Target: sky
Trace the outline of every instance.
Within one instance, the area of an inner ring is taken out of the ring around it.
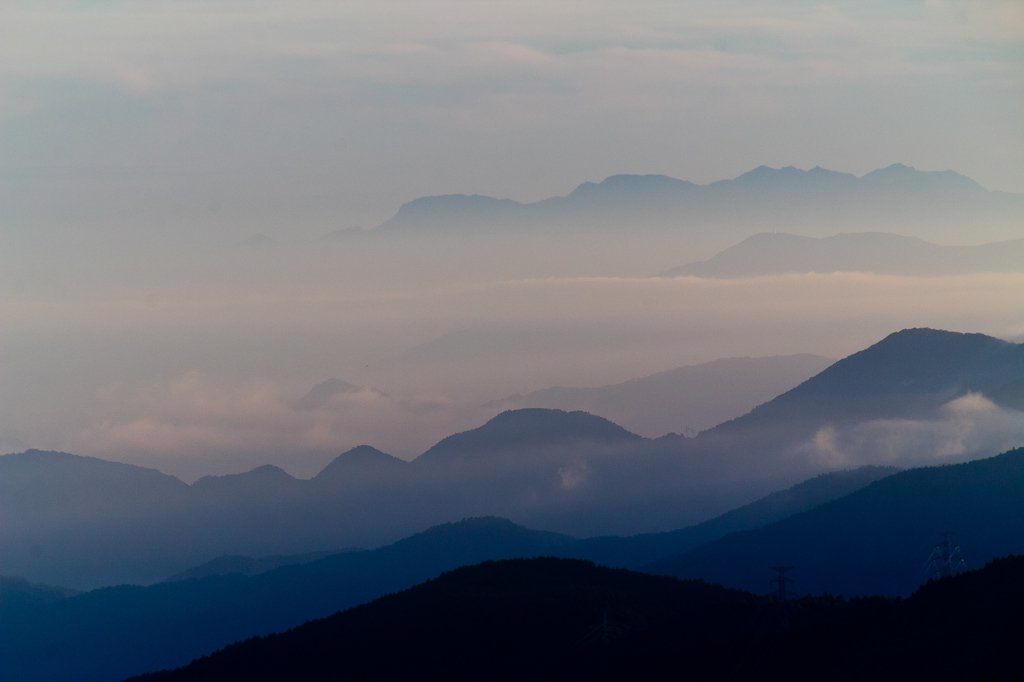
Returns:
[[[630,244],[630,233],[585,244],[384,242],[326,248],[313,240],[336,229],[376,227],[417,196],[463,193],[534,202],[619,173],[662,174],[702,184],[737,176],[758,166],[822,167],[858,175],[899,162],[924,170],[956,170],[990,190],[1024,193],[1024,4],[1017,2],[926,2],[293,1],[0,2],[0,452],[40,446],[156,466],[189,480],[270,462],[309,477],[342,450],[364,442],[409,459],[446,435],[482,424],[485,402],[556,385],[597,386],[716,358],[805,353],[840,358],[905,327],[930,326],[1016,338],[1024,333],[1024,274],[985,274],[939,278],[884,277],[865,274],[797,275],[722,281],[651,278],[651,274],[715,253],[679,238]],[[294,401],[331,376],[365,387],[320,411],[298,412]],[[282,243],[275,251],[245,248],[242,242],[258,232]]]
[[[233,236],[259,230],[279,239],[305,238],[349,226],[374,227],[390,217],[402,203],[426,194],[477,193],[528,201],[566,194],[578,184],[618,173],[659,173],[700,183],[736,176],[759,165],[821,167],[859,174],[897,162],[928,170],[956,169],[991,190],[1024,192],[1024,7],[1018,2],[626,2],[434,1],[244,2],[149,0],[142,2],[5,2],[0,9],[0,175],[5,186],[0,207],[4,231],[99,229],[215,230]]]

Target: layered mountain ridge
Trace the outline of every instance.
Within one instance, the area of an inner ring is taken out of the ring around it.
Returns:
[[[986,234],[995,239],[1012,237],[1014,220],[1024,214],[1024,195],[989,192],[969,178],[952,171],[921,171],[898,163],[858,177],[817,167],[807,171],[791,167],[776,169],[761,166],[735,178],[699,185],[661,175],[614,175],[599,183],[585,182],[564,197],[555,197],[528,204],[478,195],[458,194],[417,198],[401,206],[396,215],[377,228],[381,233],[474,231],[479,232],[561,228],[604,229],[624,226],[686,230],[698,224],[716,224],[720,230],[745,232],[747,222],[781,226],[798,224],[818,233],[825,217],[833,234],[836,227],[893,226],[943,232],[927,227],[928,222],[967,224],[978,235]]]
[[[986,437],[987,421],[973,426],[971,411],[950,431],[959,451],[936,439],[908,453],[876,446],[868,437],[889,438],[880,428],[913,426],[917,435],[932,428],[942,439],[951,404],[963,399],[983,416],[1000,410],[981,396],[1010,394],[1024,376],[1024,347],[982,335],[914,329],[895,333],[871,347],[838,362],[797,387],[737,418],[689,438],[673,435],[647,440],[593,414],[534,408],[505,412],[478,428],[444,439],[415,461],[405,462],[365,445],[342,454],[311,480],[298,480],[272,465],[232,476],[207,477],[190,486],[157,471],[59,453],[28,452],[0,457],[0,510],[6,526],[0,541],[0,573],[80,588],[120,582],[150,583],[222,555],[264,556],[300,554],[350,546],[377,546],[437,524],[470,516],[501,516],[531,527],[580,537],[666,531],[695,524],[822,472],[870,464],[906,467],[989,456],[1020,439],[1011,412],[995,425],[1005,430]]]

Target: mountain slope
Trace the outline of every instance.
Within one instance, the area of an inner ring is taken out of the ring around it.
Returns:
[[[529,530],[503,519],[470,519],[436,527],[375,551],[354,550],[325,557],[266,557],[262,562],[245,557],[223,557],[151,587],[122,586],[97,590],[57,604],[33,603],[5,612],[5,623],[0,624],[0,649],[10,652],[6,658],[0,652],[0,674],[5,679],[59,679],[64,671],[77,670],[77,679],[115,679],[118,675],[168,665],[178,665],[239,638],[280,630],[436,576],[440,572],[484,560],[545,555],[591,559],[615,566],[636,566],[738,529],[755,527],[826,501],[891,472],[876,467],[824,475],[698,526],[668,533],[622,538],[605,537],[577,540],[558,534]],[[43,663],[32,658],[52,645],[63,652],[58,662]],[[133,642],[130,656],[121,647],[126,639]]]
[[[820,475],[784,490],[772,493],[756,501],[699,524],[672,531],[623,537],[604,536],[577,540],[555,549],[554,556],[584,559],[612,567],[639,569],[656,560],[694,548],[737,531],[756,529],[847,495],[898,471],[892,467],[865,466],[855,470],[834,472]]]
[[[696,577],[754,591],[767,591],[770,565],[794,565],[792,576],[800,593],[876,594],[909,595],[928,577],[922,567],[937,541],[935,532],[949,530],[959,532],[955,539],[970,566],[978,566],[1000,555],[1024,552],[1024,447],[987,459],[961,464],[907,470],[879,480],[852,494],[756,530],[735,533],[679,555],[654,562],[644,570],[683,577]]]
[[[968,334],[922,328],[897,331],[868,348],[843,359],[789,391],[756,408],[746,415],[718,426],[707,433],[726,433],[784,422],[820,425],[826,422],[848,422],[884,418],[912,418],[933,416],[939,407],[970,392],[986,393],[1024,376],[1024,344],[1015,344],[981,334]]]
[[[6,609],[0,623],[0,678],[7,680],[116,680],[148,670],[179,665],[239,639],[286,629],[435,577],[443,571],[489,559],[539,556],[571,540],[566,536],[518,527],[505,519],[475,519],[439,526],[379,549],[338,554],[305,564],[284,566],[250,577],[239,574],[187,579],[144,587],[124,586],[105,588],[46,604]]]
[[[181,669],[143,676],[146,681],[264,679],[336,679],[342,666],[347,679],[397,679],[409,677],[447,679],[678,679],[682,670],[693,679],[786,680],[935,679],[962,681],[990,678],[1012,679],[1024,669],[1018,651],[1024,628],[1018,615],[1024,606],[1024,557],[1009,557],[956,578],[930,583],[906,601],[880,598],[846,601],[826,596],[784,603],[695,581],[678,582],[571,560],[543,559],[491,562],[450,572],[431,582],[278,635],[241,642]]]

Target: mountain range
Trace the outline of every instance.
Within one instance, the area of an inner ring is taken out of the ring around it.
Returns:
[[[706,260],[673,268],[659,274],[666,277],[687,276],[710,278],[733,278],[795,273],[869,272],[884,275],[925,276],[942,276],[989,272],[1024,272],[1024,239],[970,246],[940,246],[918,238],[879,232],[850,233],[818,238],[778,232],[757,233]]]
[[[661,534],[579,540],[564,535],[527,529],[500,518],[468,519],[435,527],[377,550],[352,550],[321,557],[222,557],[148,587],[124,586],[104,588],[84,593],[33,585],[33,599],[7,600],[0,629],[0,675],[5,679],[60,680],[112,680],[143,671],[178,665],[237,640],[283,630],[433,578],[445,571],[486,560],[547,555],[592,559],[607,565],[636,567],[738,530],[755,528],[844,495],[893,472],[871,467],[855,471],[825,474],[697,526]],[[124,641],[133,642],[130,653],[125,652]],[[14,580],[24,594],[27,584]]]
[[[33,451],[0,457],[0,513],[6,524],[0,542],[0,574],[20,575],[34,581],[84,588],[120,583],[151,583],[223,555],[262,556],[331,551],[348,546],[376,547],[437,524],[472,516],[501,516],[530,527],[581,537],[667,531],[693,525],[821,472],[870,464],[910,466],[937,461],[973,459],[1011,448],[1020,431],[996,431],[982,439],[986,426],[956,421],[949,437],[960,450],[934,439],[905,454],[894,447],[889,429],[913,427],[916,440],[949,415],[949,405],[966,399],[970,409],[999,410],[979,396],[1011,395],[1024,377],[1024,347],[985,336],[920,329],[895,333],[873,346],[837,362],[805,382],[744,415],[689,438],[673,435],[647,440],[593,414],[531,408],[502,413],[479,428],[444,439],[410,463],[365,445],[342,454],[311,480],[299,480],[270,465],[241,474],[202,478],[190,486],[158,471],[67,454]],[[1002,421],[1018,425],[1013,412]]]
[[[111,680],[142,671],[176,666],[236,640],[282,630],[438,577],[442,572],[480,561],[544,555],[590,559],[606,565],[638,567],[648,561],[645,571],[701,578],[758,593],[768,592],[769,565],[788,565],[798,593],[909,594],[929,577],[923,567],[934,542],[935,528],[960,530],[957,539],[970,566],[979,566],[996,557],[1024,549],[1024,448],[985,460],[897,472],[873,468],[820,476],[695,527],[662,534],[577,540],[564,535],[527,529],[498,518],[470,519],[440,526],[375,551],[348,551],[311,561],[284,565],[249,577],[240,573],[180,579],[147,587],[119,586],[77,594],[36,586],[37,598],[7,603],[0,625],[0,674],[10,680]]]
[[[774,169],[762,166],[732,179],[700,185],[660,175],[614,175],[599,183],[584,182],[568,195],[527,204],[477,195],[454,195],[423,197],[402,205],[397,214],[376,229],[383,234],[472,231],[480,233],[514,230],[652,228],[688,231],[699,225],[716,225],[716,229],[747,236],[750,224],[791,230],[795,225],[818,235],[823,230],[899,227],[901,232],[920,232],[938,238],[970,231],[973,238],[992,241],[1020,236],[1019,224],[1024,213],[1024,195],[988,192],[972,180],[953,171],[925,172],[898,163],[859,177],[818,167],[805,171],[792,167]]]

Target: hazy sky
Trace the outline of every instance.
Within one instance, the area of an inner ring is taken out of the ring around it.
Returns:
[[[735,280],[656,279],[649,275],[712,254],[682,232],[638,238],[628,230],[555,243],[534,236],[518,241],[371,240],[328,247],[311,239],[342,227],[379,225],[405,202],[424,195],[473,192],[533,202],[618,173],[658,173],[702,183],[736,176],[760,165],[828,168],[858,174],[899,162],[925,170],[956,169],[991,190],[1024,191],[1024,2],[778,2],[276,1],[4,2],[0,2],[0,453],[38,446],[149,464],[192,478],[270,461],[308,476],[343,449],[365,442],[409,458],[450,433],[482,423],[481,403],[552,386],[596,386],[721,357],[806,353],[842,358],[904,327],[927,326],[1013,337],[1024,334],[1024,274],[915,278],[861,274],[801,275]],[[294,409],[294,400],[330,376],[368,387],[311,413]],[[262,251],[238,246],[256,231],[298,244]],[[835,435],[835,443],[870,441],[859,432]]]
[[[479,193],[530,201],[568,192],[580,182],[619,173],[661,173],[702,183],[737,175],[759,165],[822,167],[859,174],[899,161],[926,170],[956,169],[989,189],[1024,192],[1024,4],[1017,2],[811,2],[409,1],[271,2],[163,1],[6,2],[0,4],[0,214],[4,231],[20,233],[42,227],[182,230],[195,224],[234,235],[260,230],[281,238],[306,237],[350,225],[376,226],[417,195]]]

